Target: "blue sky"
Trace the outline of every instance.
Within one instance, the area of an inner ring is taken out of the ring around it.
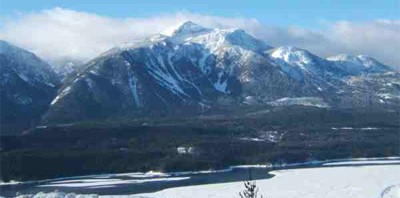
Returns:
[[[172,13],[180,11],[186,11],[200,14],[221,16],[228,17],[239,17],[254,18],[266,25],[282,25],[280,26],[294,25],[311,28],[317,28],[321,21],[336,21],[345,20],[359,22],[380,19],[387,19],[391,20],[400,18],[400,0],[297,0],[282,0],[278,1],[258,0],[232,0],[228,1],[222,0],[107,0],[52,0],[0,0],[0,12],[2,17],[10,17],[19,13],[25,13],[39,11],[45,9],[50,9],[57,7],[93,13],[101,15],[120,18],[127,17],[147,17],[155,15]]]

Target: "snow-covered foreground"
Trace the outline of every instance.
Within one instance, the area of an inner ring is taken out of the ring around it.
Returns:
[[[400,198],[400,165],[376,165],[377,166],[345,167],[307,168],[303,169],[294,169],[274,171],[272,173],[277,175],[271,179],[258,180],[259,193],[270,198],[292,198],[296,197],[307,198],[365,198],[392,197]],[[135,195],[130,197],[172,198],[227,198],[238,197],[238,193],[243,187],[243,182],[235,182],[233,183],[226,183],[206,185],[183,187],[168,189],[154,193]]]
[[[377,159],[373,160],[367,160],[357,159],[360,161],[337,162],[326,163],[323,165],[340,165],[331,167],[325,166],[314,168],[300,168],[272,171],[275,177],[268,179],[257,180],[257,185],[259,188],[259,193],[269,198],[357,198],[400,198],[400,164],[387,164],[400,161],[396,158],[386,161]],[[244,189],[242,182],[233,182],[231,183],[224,183],[181,187],[171,188],[153,193],[111,196],[87,195],[68,194],[60,192],[46,193],[39,193],[35,195],[24,195],[18,197],[20,198],[83,198],[88,197],[92,198],[96,197],[105,198],[111,197],[132,198],[230,198],[239,197],[238,193]],[[65,181],[51,182],[52,185],[83,185],[87,188],[92,188],[98,185],[110,185],[112,188],[115,184],[123,181],[112,179],[108,179],[104,175],[100,178],[71,180]],[[139,178],[144,177],[148,180],[157,179],[168,181],[170,179],[188,179],[184,177],[179,177],[169,178],[169,174],[159,173],[154,174],[130,173],[123,175],[135,178]],[[368,162],[375,162],[374,165],[368,165]],[[238,166],[244,168],[247,166]],[[359,166],[362,162],[363,166]]]

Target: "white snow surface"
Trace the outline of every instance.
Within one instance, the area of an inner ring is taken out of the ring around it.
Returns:
[[[281,47],[277,48],[271,53],[271,57],[275,59],[281,60],[293,66],[298,66],[303,69],[305,69],[304,66],[311,63],[312,59],[307,51],[294,47],[288,46],[284,46],[286,47]]]
[[[353,198],[382,197],[399,198],[400,169],[400,165],[379,165],[375,166],[347,167],[311,168],[282,170],[270,172],[276,176],[270,179],[257,180],[257,185],[259,188],[259,194],[271,198],[292,198],[296,197],[307,198]],[[238,197],[238,193],[243,189],[243,182],[234,182],[232,183],[227,183],[204,185],[193,186],[174,188],[153,193],[134,195],[129,197],[164,198],[227,198]]]
[[[353,161],[337,162],[333,162],[325,163],[322,165],[329,166],[335,165],[333,166],[340,165],[358,165],[362,164],[363,165],[380,164],[388,164],[399,163],[400,165],[400,160],[376,160],[372,161],[368,160],[362,160],[358,161]]]
[[[270,198],[291,198],[295,197],[308,198],[364,198],[368,197],[377,198],[400,198],[400,165],[387,163],[400,163],[400,157],[379,157],[377,158],[363,158],[343,159],[338,162],[335,160],[319,161],[325,165],[331,165],[334,167],[303,168],[280,170],[270,172],[274,177],[269,179],[257,180],[257,184],[261,194]],[[243,182],[226,183],[214,184],[191,186],[172,188],[152,193],[128,195],[115,195],[99,196],[100,197],[159,198],[182,198],[186,197],[195,198],[225,198],[238,197],[238,192],[243,190]],[[225,170],[213,171],[183,172],[170,173],[168,174],[159,172],[137,173],[107,174],[88,179],[76,177],[69,180],[50,182],[54,185],[75,185],[69,187],[104,188],[113,187],[118,184],[123,184],[129,180],[124,181],[120,179],[106,179],[108,175],[121,175],[142,178],[146,178],[141,182],[156,181],[167,181],[189,179],[189,177],[182,177],[182,175],[189,174],[230,171],[235,168],[247,168],[254,167],[263,168],[270,167],[270,165],[236,165]],[[78,195],[74,193],[68,194],[56,191],[49,193],[40,193],[28,195],[20,195],[19,198],[63,197],[68,197],[72,198],[97,197],[99,195]],[[373,166],[367,166],[371,163],[378,164]],[[362,165],[363,166],[347,166],[350,165]],[[170,177],[171,175],[179,176],[181,177]],[[342,160],[352,160],[342,162]]]
[[[209,29],[203,27],[190,21],[185,21],[187,22],[180,23],[167,29],[160,33],[163,35],[168,36],[172,36],[188,34],[193,34],[201,32],[209,31]]]
[[[346,54],[340,54],[332,57],[328,57],[327,60],[332,61],[337,61],[353,63],[355,65],[366,67],[368,68],[369,67],[376,66],[374,65],[378,64],[376,60],[365,55],[361,55],[353,56]]]
[[[400,182],[399,184],[393,185],[386,188],[381,194],[380,198],[399,198],[400,196]]]
[[[56,104],[59,100],[68,94],[71,90],[71,86],[69,86],[65,88],[60,92],[62,93],[60,93],[55,97],[51,103],[51,105],[52,105]]]
[[[221,92],[226,93],[227,87],[227,80],[225,79],[226,80],[221,80],[221,77],[223,73],[219,73],[218,76],[218,81],[214,83],[214,85],[215,89]]]
[[[324,102],[322,98],[314,97],[302,97],[290,98],[286,97],[267,103],[274,106],[282,106],[297,105],[308,106],[312,106],[320,108],[327,108],[330,106],[325,102]]]
[[[331,127],[332,130],[357,130],[370,131],[383,129],[384,128],[368,127],[357,128],[351,127]]]
[[[106,177],[117,176],[126,176],[136,178],[146,178],[163,177],[168,177],[171,175],[167,173],[165,173],[154,171],[150,171],[145,173],[140,172],[130,173],[122,173],[116,174],[102,175],[98,175],[101,177],[108,176]]]
[[[16,196],[16,198],[98,198],[99,196],[95,194],[80,194],[70,193],[66,193],[55,191],[54,192],[46,193],[44,192],[40,192],[36,194],[28,194]]]
[[[360,55],[354,56],[346,54],[339,54],[339,55],[328,57],[327,60],[332,62],[343,69],[352,74],[360,74],[369,70],[376,71],[389,71],[390,69],[386,67],[381,63],[374,59],[368,56],[364,55]]]
[[[190,179],[190,177],[172,177],[168,178],[158,178],[136,179],[125,180],[121,179],[87,179],[69,180],[54,182],[53,182],[49,184],[42,185],[39,187],[81,187],[94,188],[115,187],[116,185],[125,184],[130,184],[143,183],[150,182],[171,181],[176,181]]]
[[[106,198],[111,197],[127,197],[135,198],[133,197],[142,198],[150,198],[147,196],[140,196],[130,195],[132,196],[127,195],[107,196],[101,196],[94,194],[84,194],[68,193],[59,192],[55,191],[55,192],[46,193],[42,192],[36,194],[20,195],[15,197],[18,198],[95,198],[102,197]],[[400,184],[396,184],[388,187],[383,191],[381,192],[380,196],[377,197],[379,198],[399,198],[400,196]]]

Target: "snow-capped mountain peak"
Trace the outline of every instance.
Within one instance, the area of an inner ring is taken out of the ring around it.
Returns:
[[[211,29],[205,28],[197,24],[190,21],[187,21],[171,27],[162,32],[161,34],[167,36],[180,36],[190,34],[195,34],[197,33],[209,31]]]
[[[362,60],[362,62],[364,66],[370,68],[368,67],[372,67],[378,64],[382,64],[380,63],[375,59],[371,57],[364,55],[358,55],[357,57],[361,62]]]
[[[271,54],[271,57],[285,62],[288,64],[292,65],[303,66],[312,62],[312,58],[310,53],[307,51],[296,47],[288,46],[283,46],[285,47],[280,47],[273,50]]]
[[[214,49],[221,48],[219,47],[225,48],[228,46],[237,46],[247,50],[256,51],[260,52],[271,49],[271,47],[267,45],[262,41],[255,38],[247,33],[243,29],[235,28],[230,28],[222,29],[216,28],[214,29],[210,28],[206,28],[199,25],[190,21],[188,21],[167,29],[160,34],[162,39],[166,39],[171,42],[175,44],[192,43],[196,43],[207,46]]]
[[[272,47],[269,46],[262,41],[255,38],[249,34],[247,33],[242,29],[236,29],[231,29],[229,34],[226,35],[226,38],[231,44],[239,46],[256,51],[268,50],[272,48]]]
[[[122,44],[110,50],[106,54],[114,53],[116,51],[133,49],[141,47],[148,47],[160,44],[163,45],[171,44],[175,50],[179,49],[183,45],[188,45],[197,44],[203,47],[206,53],[222,54],[228,51],[232,52],[229,54],[236,54],[241,56],[244,53],[255,53],[264,56],[265,51],[272,49],[272,47],[260,40],[253,37],[242,29],[236,28],[227,28],[223,29],[215,28],[206,28],[190,21],[185,22],[169,28],[159,34],[153,35],[144,39],[140,39],[125,43]]]
[[[320,91],[333,86],[332,82],[336,82],[340,77],[344,75],[342,70],[335,68],[332,63],[317,56],[306,50],[300,48],[289,46],[285,46],[283,47],[278,47],[268,52],[272,60],[280,69],[293,78],[299,81],[307,81],[307,83],[312,84]]]
[[[351,90],[344,81],[351,73],[336,63],[319,57],[306,50],[290,46],[273,49],[264,42],[252,36],[241,29],[233,28],[228,29],[206,28],[189,21],[178,25],[158,34],[142,39],[133,41],[112,49],[91,61],[83,67],[87,68],[71,79],[70,83],[64,86],[44,117],[45,122],[56,122],[60,120],[70,122],[83,118],[98,118],[113,115],[125,115],[128,111],[136,116],[140,115],[147,116],[173,113],[177,108],[182,113],[199,113],[213,105],[241,104],[241,98],[252,98],[252,103],[263,103],[281,98],[318,97],[335,94],[343,90]],[[361,56],[357,60],[366,62],[370,58]],[[93,109],[99,109],[99,113],[93,113]],[[69,107],[78,103],[74,110]],[[86,98],[77,102],[76,98]]]
[[[328,57],[327,60],[341,62],[347,62],[359,65],[366,67],[371,67],[378,64],[382,64],[376,60],[366,55],[360,55],[354,56],[346,54],[339,54],[339,55]]]
[[[391,68],[381,63],[375,59],[365,55],[360,55],[354,56],[346,54],[340,54],[335,56],[329,57],[326,59],[334,63],[343,69],[347,70],[349,73],[353,74],[357,74],[375,72],[380,72],[393,70]]]

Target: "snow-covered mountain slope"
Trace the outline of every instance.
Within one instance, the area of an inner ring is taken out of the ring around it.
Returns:
[[[191,22],[186,22],[166,33],[120,45],[112,49],[91,61],[85,66],[86,70],[80,73],[68,83],[64,84],[46,116],[46,120],[71,121],[78,119],[108,116],[114,114],[128,114],[163,115],[171,111],[192,112],[199,112],[205,107],[215,103],[222,97],[229,98],[234,101],[239,100],[244,94],[251,95],[257,94],[261,98],[284,96],[290,94],[300,86],[296,84],[295,80],[280,72],[279,68],[270,66],[270,59],[263,53],[271,47],[247,34],[241,29],[212,29],[204,28]],[[286,88],[278,87],[276,83],[287,84]]]
[[[331,57],[329,57],[326,59],[332,62],[338,67],[344,70],[350,74],[352,75],[356,75],[374,73],[378,73],[392,71],[393,69],[381,63],[373,58],[363,55],[353,56],[345,54],[342,54]]]
[[[20,130],[31,125],[35,120],[39,120],[41,113],[47,109],[49,103],[56,93],[56,87],[59,83],[56,74],[51,70],[50,66],[32,53],[3,41],[0,41],[0,72],[1,102],[0,109],[2,132],[3,134]]]
[[[268,53],[275,64],[281,68],[285,73],[293,78],[303,82],[311,84],[321,90],[336,88],[341,85],[342,78],[347,75],[347,72],[336,66],[330,62],[324,59],[317,56],[306,50],[294,47],[288,46],[283,47],[279,47],[269,51]]]
[[[28,83],[33,84],[37,83],[46,84],[49,86],[54,87],[58,83],[58,79],[56,75],[49,65],[38,57],[32,53],[21,48],[15,46],[5,41],[0,40],[0,54],[4,55],[11,61],[16,64],[12,69],[16,72],[21,79]]]
[[[255,38],[240,29],[212,29],[203,27],[192,22],[186,22],[169,29],[157,35],[123,44],[107,51],[83,66],[84,70],[66,80],[57,97],[52,101],[50,109],[46,115],[44,120],[48,122],[71,122],[77,120],[129,115],[138,116],[162,116],[172,114],[196,114],[213,105],[238,105],[244,103],[249,104],[246,100],[251,97],[251,104],[263,104],[280,98],[315,97],[326,99],[338,92],[342,92],[348,86],[344,77],[348,77],[349,73],[331,61],[321,58],[305,50],[293,47],[282,47],[274,49],[262,41]]]

